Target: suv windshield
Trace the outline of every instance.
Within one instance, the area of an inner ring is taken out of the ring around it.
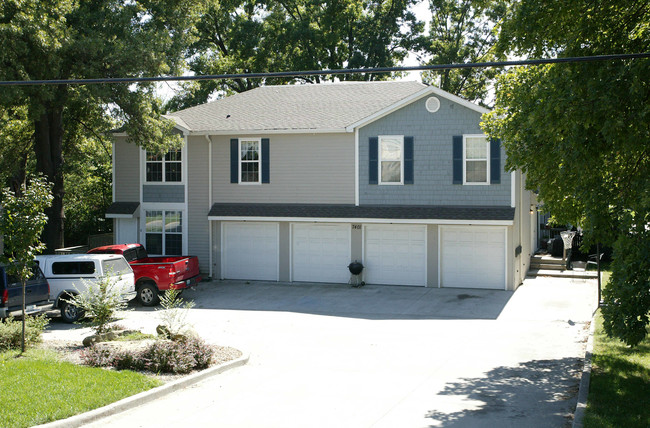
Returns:
[[[120,258],[116,258],[102,261],[102,266],[104,275],[121,275],[131,273],[132,269],[123,257],[118,257]]]

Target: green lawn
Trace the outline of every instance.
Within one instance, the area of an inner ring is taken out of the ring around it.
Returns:
[[[604,427],[620,428],[650,427],[650,359],[650,337],[634,348],[630,348],[619,340],[608,338],[604,332],[602,316],[598,313],[596,319],[593,356],[592,360],[593,368],[591,376],[587,410],[584,422],[586,428]],[[608,272],[604,277],[605,284],[609,276]]]
[[[28,350],[22,358],[14,351],[0,353],[0,388],[3,403],[0,407],[0,420],[3,428],[18,427],[27,427],[64,418],[103,406],[159,385],[163,383],[131,371],[113,371],[82,366],[60,361],[54,352],[39,350]]]

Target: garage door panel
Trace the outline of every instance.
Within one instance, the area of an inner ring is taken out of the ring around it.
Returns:
[[[346,283],[349,279],[349,272],[346,267],[350,262],[350,224],[293,224],[292,229],[292,277],[293,281]]]
[[[370,225],[365,227],[364,236],[364,278],[366,282],[377,284],[408,285],[415,285],[422,286],[426,285],[426,226],[398,225]]]
[[[505,228],[497,227],[489,227],[474,226],[470,227],[441,227],[441,286],[446,287],[479,288],[504,289],[505,285],[506,262],[505,257]]]
[[[278,237],[279,232],[277,223],[224,223],[223,234],[223,277],[230,279],[271,280],[278,281],[279,245]]]

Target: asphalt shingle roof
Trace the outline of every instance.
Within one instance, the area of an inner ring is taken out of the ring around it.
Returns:
[[[340,218],[363,219],[401,219],[414,220],[424,219],[447,220],[466,220],[470,221],[487,220],[493,220],[510,221],[514,219],[515,208],[505,206],[369,206],[304,204],[227,204],[215,203],[207,216],[212,217],[255,217],[284,218]]]
[[[119,215],[133,215],[138,208],[140,204],[139,202],[114,202],[106,209],[106,214]]]
[[[340,130],[404,99],[426,88],[424,84],[417,82],[356,82],[332,84],[289,85],[260,87],[201,105],[178,111],[167,115],[179,124],[193,132],[223,131],[316,130]]]

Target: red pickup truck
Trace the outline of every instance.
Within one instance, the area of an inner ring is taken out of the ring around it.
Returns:
[[[183,289],[196,286],[201,280],[198,258],[194,256],[167,256],[149,257],[144,247],[140,244],[122,244],[98,247],[91,250],[87,253],[106,254],[121,254],[133,268],[135,284],[137,295],[137,299],[143,306],[153,306],[159,303],[159,294],[171,288],[178,289]]]

